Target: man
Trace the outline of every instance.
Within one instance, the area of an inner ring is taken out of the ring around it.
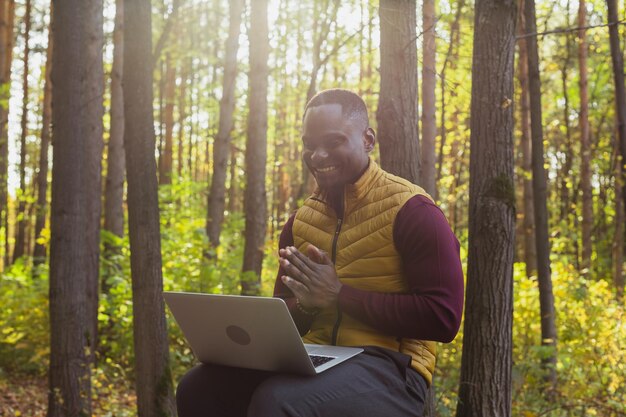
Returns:
[[[177,399],[180,416],[238,415],[259,416],[420,416],[435,364],[435,341],[448,342],[454,338],[459,328],[463,304],[463,281],[458,244],[444,216],[422,189],[381,169],[368,157],[375,145],[375,133],[369,125],[366,106],[359,96],[347,90],[333,89],[320,92],[310,100],[305,109],[303,125],[303,158],[319,186],[284,226],[279,243],[280,267],[273,295],[284,299],[305,342],[365,347],[363,353],[314,377],[305,377],[207,365],[192,369],[179,384]]]

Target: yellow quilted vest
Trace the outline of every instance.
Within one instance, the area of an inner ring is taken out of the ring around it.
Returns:
[[[406,293],[408,289],[403,274],[401,259],[393,240],[393,224],[398,211],[410,198],[418,194],[428,196],[423,189],[399,177],[390,174],[379,168],[375,162],[370,160],[368,169],[357,182],[346,186],[343,219],[339,219],[332,208],[324,202],[318,190],[306,200],[296,214],[293,226],[294,245],[303,252],[310,243],[325,251],[333,257],[338,277],[343,284],[359,289],[376,292],[395,293]],[[435,364],[436,354],[436,342],[402,338],[383,333],[334,308],[324,309],[316,318],[304,339],[307,343],[351,346],[374,345],[405,353],[412,357],[412,367],[431,382]]]

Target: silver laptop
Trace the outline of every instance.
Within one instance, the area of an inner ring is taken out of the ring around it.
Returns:
[[[164,292],[164,298],[199,362],[246,368],[306,375],[314,375],[324,371],[360,353],[364,349],[347,347],[304,344],[293,321],[286,305],[282,299],[275,298],[176,292]]]

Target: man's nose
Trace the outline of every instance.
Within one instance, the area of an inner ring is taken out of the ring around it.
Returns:
[[[314,163],[322,161],[328,157],[328,152],[323,148],[318,148],[316,149],[315,149],[311,157],[311,158]]]

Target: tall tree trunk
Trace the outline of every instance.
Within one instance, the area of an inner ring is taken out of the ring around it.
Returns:
[[[625,220],[624,209],[624,203],[622,200],[622,166],[620,162],[618,141],[615,136],[616,163],[614,168],[615,190],[615,227],[612,245],[613,271],[613,280],[616,292],[616,297],[620,302],[623,301],[625,281],[623,266],[624,256],[624,224]]]
[[[617,4],[616,0],[607,0],[609,28],[610,43],[615,89],[616,110],[617,120],[617,137],[619,141],[622,169],[622,189],[623,207],[626,211],[626,89],[624,79],[624,71],[623,54],[620,45],[618,26],[618,17]]]
[[[39,168],[37,174],[37,197],[36,210],[35,233],[35,239],[39,238],[45,226],[47,211],[48,169],[48,150],[50,142],[50,134],[52,110],[51,82],[50,77],[52,61],[53,38],[52,35],[52,24],[50,24],[48,35],[48,43],[46,57],[44,84],[43,107]],[[43,264],[46,259],[46,247],[42,244],[36,243],[34,248],[33,261],[35,266]],[[51,2],[51,10],[53,6]]]
[[[14,26],[15,0],[8,0],[0,3],[0,228],[4,228],[4,251],[3,264],[6,268],[9,262],[9,240],[8,219],[9,215],[8,200],[8,121],[11,78],[11,71],[14,39],[13,34]]]
[[[457,416],[509,416],[511,412],[512,324],[513,294],[513,261],[515,237],[515,211],[513,137],[513,91],[516,6],[516,1],[477,0],[475,6],[475,27],[473,52],[471,106],[469,217],[469,244],[464,339]]]
[[[256,0],[251,3],[250,24],[250,33],[254,34],[250,40],[249,106],[247,137],[245,160],[247,181],[244,198],[244,207],[246,220],[245,229],[245,241],[241,283],[242,293],[250,295],[259,294],[264,242],[266,234],[267,208],[265,181],[267,154],[267,99],[269,70],[268,63],[269,50],[268,7],[268,0]]]
[[[123,196],[125,172],[124,135],[124,107],[122,85],[124,24],[124,0],[116,0],[115,25],[113,36],[114,49],[111,76],[111,85],[110,132],[108,146],[107,169],[104,202],[104,229],[112,234],[121,238],[124,233],[124,219]],[[120,252],[120,248],[108,241],[104,248],[104,257],[110,260],[110,265],[115,255]],[[103,293],[108,293],[109,286],[106,275],[102,281],[101,289]]]
[[[228,212],[233,213],[240,210],[239,184],[239,180],[237,177],[237,155],[239,150],[231,142],[230,161],[230,181],[229,188],[228,207]]]
[[[436,173],[436,156],[435,152],[436,130],[436,104],[435,99],[436,77],[436,38],[435,27],[436,23],[435,8],[435,0],[423,0],[423,56],[422,79],[422,127],[420,183],[429,194],[436,198],[437,194]]]
[[[103,146],[103,26],[103,5],[101,0],[69,0],[54,3],[52,44],[64,46],[53,49],[51,74],[52,94],[53,150],[49,297],[50,303],[50,355],[48,417],[91,415],[91,394],[90,371],[96,337],[96,332],[100,218],[101,208],[101,162]]]
[[[175,412],[173,385],[169,364],[168,342],[164,306],[162,295],[163,288],[158,199],[157,169],[154,156],[155,140],[153,113],[153,67],[147,64],[153,62],[152,52],[151,5],[149,1],[124,0],[124,28],[133,28],[133,36],[125,37],[123,60],[124,141],[128,189],[129,236],[130,240],[133,305],[133,327],[138,416],[174,416]]]
[[[234,0],[229,2],[230,23],[229,32],[225,47],[223,86],[223,93],[220,103],[220,111],[218,132],[214,140],[213,153],[213,173],[211,179],[211,185],[208,200],[208,214],[206,224],[206,231],[212,248],[219,246],[221,229],[224,218],[225,198],[226,191],[225,184],[229,157],[230,137],[233,126],[233,114],[236,100],[235,96],[237,69],[237,54],[239,46],[239,35],[244,4],[244,0]]]
[[[586,4],[585,0],[579,0],[578,19],[578,50],[579,72],[579,86],[580,104],[579,123],[581,139],[581,166],[580,170],[581,174],[582,204],[582,266],[584,275],[588,274],[591,267],[592,245],[593,209],[593,201],[591,181],[591,148],[589,122],[588,100],[587,61],[588,49],[586,38]]]
[[[159,184],[171,184],[172,180],[173,150],[174,103],[175,101],[176,79],[176,72],[175,64],[171,58],[170,53],[166,53],[165,88],[165,95],[164,122],[165,126],[163,153],[160,159],[159,172]]]
[[[528,53],[525,39],[519,40],[518,75],[520,86],[520,111],[521,115],[520,119],[522,162],[523,204],[523,217],[524,259],[526,270],[526,276],[530,277],[535,275],[537,271],[537,259],[535,233],[534,202],[532,184],[532,150],[530,116],[530,105],[528,79]],[[520,11],[518,23],[518,33],[523,34],[525,26],[524,11],[524,0],[520,0]]]
[[[27,195],[26,174],[26,139],[28,135],[28,107],[29,85],[28,81],[30,49],[29,45],[31,24],[31,0],[26,0],[24,22],[24,45],[23,68],[23,96],[21,122],[20,151],[19,176],[20,178],[20,191],[18,201],[18,209],[16,215],[17,222],[15,244],[12,258],[12,262],[25,255],[26,225],[28,221],[26,206]]]
[[[528,54],[528,60],[532,149],[532,170],[533,194],[537,256],[537,266],[539,290],[542,346],[551,347],[551,351],[541,360],[546,372],[545,379],[551,393],[556,387],[556,351],[557,337],[555,319],[554,295],[553,295],[550,264],[550,247],[548,225],[547,194],[547,181],[544,163],[541,97],[541,90],[537,38],[534,34],[526,38]],[[533,34],[537,32],[534,0],[525,0],[524,8],[527,34]]]
[[[416,184],[419,180],[420,160],[418,118],[418,88],[416,37],[416,0],[380,0],[380,74],[381,78],[378,108],[376,115],[380,148],[381,167]]]

